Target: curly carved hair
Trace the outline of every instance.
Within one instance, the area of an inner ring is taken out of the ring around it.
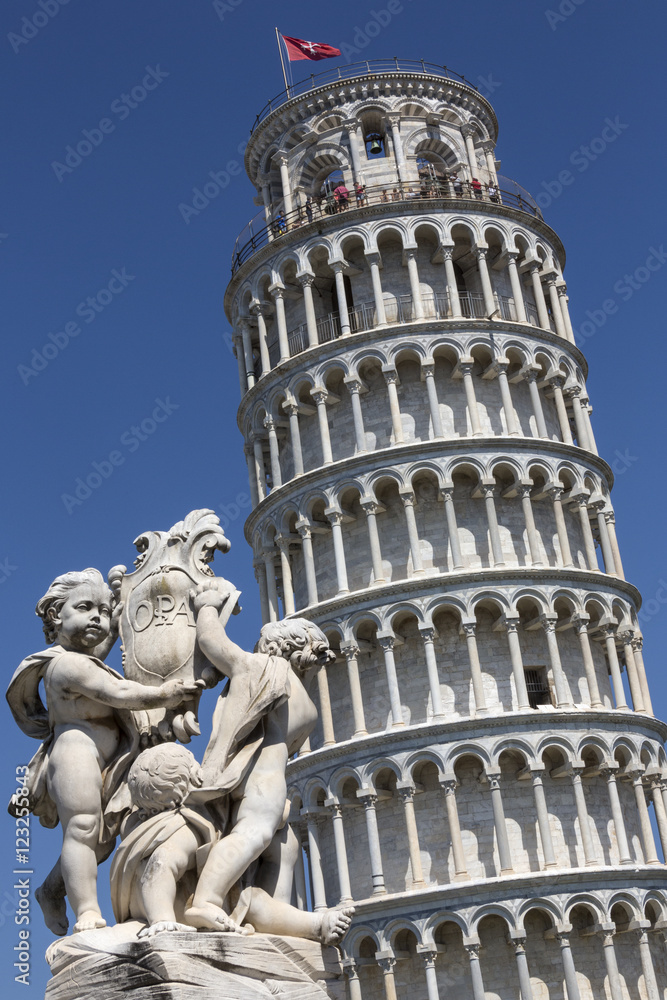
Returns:
[[[256,647],[257,652],[273,655],[282,656],[288,659],[293,651],[303,649],[307,646],[329,648],[329,644],[326,636],[318,626],[303,617],[267,623],[262,627],[259,640]]]
[[[200,766],[190,751],[183,747],[174,743],[164,743],[144,750],[133,763],[128,774],[128,785],[133,802],[143,819],[160,812],[179,807],[191,789],[203,785]]]
[[[57,637],[58,628],[57,624],[50,615],[52,608],[57,616],[67,599],[70,592],[79,586],[86,583],[101,584],[109,590],[111,608],[115,603],[114,596],[99,570],[92,568],[87,568],[82,571],[71,571],[57,577],[51,584],[47,592],[38,602],[35,609],[35,614],[42,619],[44,635],[48,644],[54,643]]]

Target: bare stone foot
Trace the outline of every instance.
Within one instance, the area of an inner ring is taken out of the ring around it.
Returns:
[[[355,911],[355,906],[350,906],[346,907],[338,907],[327,910],[323,915],[322,921],[321,940],[322,944],[326,946],[331,945],[337,945],[343,937],[349,928]]]
[[[233,921],[221,908],[210,903],[203,906],[191,906],[185,910],[184,916],[189,925],[197,928],[225,932],[234,932],[246,935],[250,931]]]
[[[138,938],[148,938],[164,931],[192,931],[192,927],[188,925],[174,921],[167,920],[165,921],[157,921],[145,927],[137,933]]]
[[[73,933],[97,929],[106,926],[106,922],[98,910],[89,910],[83,912],[78,918],[73,929]]]
[[[69,927],[69,923],[66,910],[66,901],[64,896],[51,893],[42,885],[35,892],[35,898],[41,908],[46,926],[50,931],[58,936],[66,935]]]

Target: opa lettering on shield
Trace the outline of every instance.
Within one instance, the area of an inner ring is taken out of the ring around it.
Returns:
[[[182,599],[178,606],[172,596],[167,594],[156,595],[152,602],[145,599],[139,602],[130,612],[130,618],[132,626],[135,632],[144,632],[151,624],[155,627],[173,625],[179,617],[184,617],[188,626],[195,628],[195,621],[187,600]]]

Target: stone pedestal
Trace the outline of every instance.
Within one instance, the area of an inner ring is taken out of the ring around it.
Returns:
[[[266,1000],[277,997],[293,1000],[344,1000],[344,983],[337,949],[302,939],[260,934],[246,936],[230,933],[162,932],[149,939],[137,939],[136,934],[142,925],[134,921],[122,925],[78,934],[54,942],[46,953],[53,977],[46,988],[46,1000],[146,1000]]]

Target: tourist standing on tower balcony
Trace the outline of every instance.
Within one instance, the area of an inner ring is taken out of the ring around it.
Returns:
[[[488,186],[488,193],[490,201],[494,203],[498,203],[498,190],[494,184],[490,183]]]
[[[365,190],[365,186],[358,181],[355,186],[355,194],[357,207],[361,207],[365,203],[366,199]]]
[[[308,223],[312,222],[313,218],[312,201],[309,195],[305,203],[305,211]]]
[[[451,180],[456,197],[458,198],[462,197],[463,193],[463,186],[458,174],[455,173],[451,175]]]
[[[338,203],[338,210],[342,211],[346,210],[348,206],[349,192],[344,184],[339,184],[334,191],[334,195]]]
[[[482,186],[480,182],[477,178],[473,177],[471,184],[474,194],[476,198],[481,199],[482,197]]]

